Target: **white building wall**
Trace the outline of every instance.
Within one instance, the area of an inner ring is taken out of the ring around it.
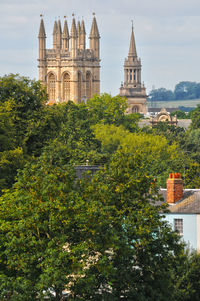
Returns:
[[[200,251],[200,215],[194,214],[183,214],[173,213],[175,214],[170,213],[166,215],[166,220],[171,224],[173,231],[174,229],[174,219],[183,219],[183,236],[182,234],[183,239],[189,247],[191,249],[195,249]]]

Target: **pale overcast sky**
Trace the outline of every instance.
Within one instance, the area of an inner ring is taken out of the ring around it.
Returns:
[[[142,61],[142,78],[149,92],[153,85],[157,88],[162,87],[173,89],[176,83],[185,80],[200,82],[200,0],[78,0],[0,0],[0,75],[11,73],[16,73],[38,79],[37,65],[38,51],[38,43],[37,39],[41,13],[44,14],[44,19],[47,38],[47,47],[52,47],[52,33],[54,20],[60,16],[61,21],[66,14],[69,27],[71,27],[72,12],[76,15],[76,20],[84,18],[88,38],[92,20],[92,13],[95,11],[101,37],[101,92],[108,92],[114,95],[119,93],[120,84],[123,79],[123,62],[128,53],[131,30],[131,20],[134,19],[134,26],[137,52]]]

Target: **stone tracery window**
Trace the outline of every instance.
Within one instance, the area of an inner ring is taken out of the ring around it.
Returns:
[[[70,77],[69,73],[65,73],[63,77],[63,101],[67,101],[70,100]]]
[[[55,97],[56,85],[56,79],[54,74],[52,73],[50,73],[48,77],[48,86],[47,84],[48,89],[49,101],[55,101]]]
[[[89,99],[92,97],[92,76],[90,72],[87,72],[86,75],[86,98]]]

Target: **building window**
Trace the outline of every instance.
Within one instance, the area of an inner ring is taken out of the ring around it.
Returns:
[[[92,97],[92,77],[90,72],[87,72],[86,75],[86,98],[89,99]]]
[[[65,73],[63,79],[63,100],[66,101],[70,100],[70,75],[67,73]]]
[[[174,219],[174,230],[178,232],[182,235],[183,233],[183,219]]]
[[[55,75],[52,73],[51,73],[48,78],[48,90],[49,100],[51,101],[55,101],[55,88],[56,84]]]
[[[132,109],[132,113],[138,113],[138,107],[136,106],[135,105]]]
[[[132,81],[132,70],[130,70],[130,81]]]

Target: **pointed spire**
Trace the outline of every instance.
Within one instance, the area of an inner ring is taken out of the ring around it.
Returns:
[[[71,31],[71,37],[73,38],[77,38],[77,34],[76,25],[75,19],[73,16]]]
[[[133,26],[132,24],[132,29],[130,43],[129,52],[128,57],[137,57],[137,54],[135,41],[134,34]]]
[[[56,19],[54,23],[53,34],[53,48],[56,49],[57,45],[57,37],[58,25]]]
[[[79,35],[81,31],[81,27],[80,22],[78,19],[77,28],[77,34]]]
[[[63,32],[62,37],[65,38],[69,38],[69,33],[67,21],[65,18]]]
[[[93,12],[93,16],[94,15],[91,29],[90,34],[90,38],[89,36],[90,40],[92,38],[100,38],[99,32],[96,20],[95,14]]]
[[[40,80],[44,81],[44,72],[43,74],[44,68],[44,63],[46,56],[46,35],[45,31],[44,22],[42,16],[43,15],[40,15],[41,19],[39,33],[38,37],[39,41],[39,65],[40,75],[39,73]]]
[[[46,38],[46,36],[44,24],[43,18],[41,18],[40,26],[38,38]]]
[[[58,34],[62,34],[61,22],[59,18],[57,25],[58,24],[57,28],[58,30]]]
[[[84,50],[86,48],[86,44],[85,40],[86,34],[85,27],[83,19],[81,23],[80,38],[80,49]]]
[[[61,48],[62,41],[61,37],[62,39],[62,31],[60,19],[59,19],[57,23],[57,48]]]
[[[81,25],[81,34],[86,34],[85,27],[84,20],[82,20]]]
[[[100,37],[98,28],[95,16],[95,13],[93,13],[93,20],[91,29],[89,38],[90,40],[90,48],[92,51],[95,59],[99,60],[99,58],[100,52],[99,54],[100,46]]]
[[[53,35],[57,34],[58,24],[57,26],[57,21],[55,19],[53,31]]]
[[[77,28],[77,35],[78,39],[77,43],[78,41],[78,46],[77,44],[78,48],[80,48],[81,38],[81,29],[80,22],[78,19]]]
[[[72,15],[73,17],[71,31],[71,55],[73,59],[76,58],[77,54],[77,35],[76,24],[74,16],[74,14]]]
[[[62,47],[64,50],[68,50],[69,48],[69,34],[68,25],[66,20],[65,18],[64,25],[62,36]]]

